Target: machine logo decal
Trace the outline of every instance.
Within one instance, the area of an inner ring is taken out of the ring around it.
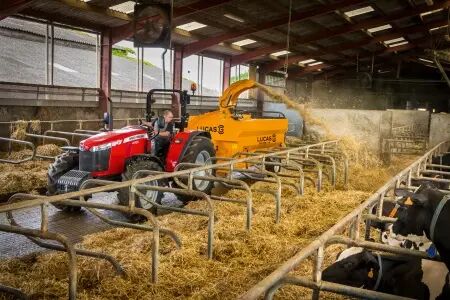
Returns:
[[[257,137],[257,142],[261,144],[270,143],[275,143],[276,141],[276,134],[271,134],[273,135],[265,136]]]
[[[146,134],[139,134],[137,135],[131,136],[124,139],[123,142],[126,143],[132,141],[134,141],[140,139],[148,139],[148,135]]]
[[[212,132],[222,134],[224,134],[224,125],[220,125],[216,126],[199,126],[198,125],[197,130],[200,130],[208,132]]]
[[[223,134],[224,132],[224,125],[219,125],[218,128],[218,132],[219,134]]]

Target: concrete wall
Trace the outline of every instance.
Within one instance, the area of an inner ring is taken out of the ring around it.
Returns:
[[[390,132],[390,112],[385,111],[367,110],[335,109],[312,109],[312,115],[327,124],[332,134],[336,135],[338,137],[350,136],[354,138],[358,141],[365,141],[373,151],[379,152],[380,150],[382,138],[388,136]]]
[[[338,137],[349,136],[353,137],[357,140],[362,140],[366,141],[372,150],[379,152],[382,138],[387,137],[390,133],[392,116],[392,112],[388,111],[366,110],[338,109],[319,109],[313,108],[311,112],[313,116],[327,124],[332,134]],[[285,104],[273,103],[265,103],[264,110],[274,110],[283,112],[289,120],[290,135],[301,135],[303,128],[303,120],[296,110],[286,109]]]
[[[430,129],[430,135],[429,140],[430,146],[434,146],[440,142],[450,140],[450,114],[447,114],[442,113],[438,114],[432,114],[431,116]]]
[[[448,111],[450,102],[449,89],[445,82],[436,80],[393,79],[375,78],[370,84],[363,75],[360,80],[350,78],[337,80],[319,80],[314,82],[312,86],[311,104],[315,107],[322,108],[340,108],[371,109],[382,110],[394,108],[405,109],[426,108],[431,112],[434,108],[436,112]]]

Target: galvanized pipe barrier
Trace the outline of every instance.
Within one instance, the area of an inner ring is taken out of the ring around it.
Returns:
[[[151,186],[143,184],[136,184],[131,187],[131,192],[142,198],[156,207],[162,209],[180,213],[202,216],[206,216],[208,218],[207,233],[208,236],[207,241],[207,254],[209,260],[213,258],[214,229],[214,208],[209,196],[204,193],[198,191],[170,188],[155,186]],[[204,211],[177,207],[165,206],[157,203],[148,198],[145,194],[139,191],[139,189],[147,190],[151,190],[161,192],[170,192],[175,194],[179,194],[183,195],[192,196],[205,200],[207,204],[207,211]]]
[[[118,275],[125,275],[124,271],[118,262],[112,257],[108,255],[101,253],[86,250],[82,249],[75,249],[76,254],[89,257],[100,258],[105,260],[109,262],[113,267]],[[26,236],[28,239],[38,246],[52,250],[61,251],[67,251],[64,247],[57,245],[45,242],[31,236]],[[42,205],[41,208],[41,232],[48,232],[48,216],[47,205]],[[36,195],[26,194],[18,193],[9,198],[8,203],[13,203],[19,201],[36,198]],[[14,218],[13,214],[10,210],[7,214],[7,219],[11,227],[20,228],[24,228]]]
[[[261,169],[265,170],[267,166],[271,166],[275,168],[279,166],[279,170],[274,172],[280,177],[298,179],[298,185],[293,186],[296,190],[297,194],[302,195],[304,194],[304,182],[305,178],[302,166],[294,162],[294,163],[289,164],[283,161],[284,158],[278,157],[274,158],[279,160],[279,162],[275,161],[268,161],[264,156],[261,160],[249,161],[248,163],[253,165]],[[256,151],[255,153],[243,152],[238,152],[234,157],[248,156],[253,157],[259,154],[265,154],[262,152]],[[281,172],[283,169],[296,172],[299,175],[294,175],[287,173],[283,173]]]
[[[321,280],[321,267],[323,259],[324,247],[330,242],[336,241],[334,236],[342,231],[350,225],[355,228],[359,228],[363,213],[368,208],[375,203],[378,203],[378,216],[381,216],[382,206],[384,198],[387,192],[399,186],[403,180],[410,185],[413,172],[420,172],[421,167],[425,165],[431,158],[439,153],[446,152],[450,145],[450,141],[440,143],[395,176],[351,212],[319,237],[296,254],[245,293],[240,296],[239,299],[257,299],[263,295],[272,295],[271,289],[275,288],[283,280],[297,267],[312,255],[316,254],[315,267],[312,283],[304,281],[297,280],[295,284],[311,288],[315,291],[312,298],[317,300],[320,290],[324,290],[351,295],[350,293],[359,293],[360,291],[351,290],[347,287],[334,286]],[[382,250],[395,251],[402,254],[406,254],[405,249],[395,250],[386,245],[377,245],[378,249]],[[364,244],[359,244],[366,247],[373,246],[368,242],[359,242]],[[413,250],[408,250],[407,255],[424,255],[411,252]],[[355,242],[359,235],[357,232],[353,237]],[[363,294],[356,294],[359,296],[366,296]],[[386,298],[377,298],[380,299],[388,299]],[[374,296],[366,294],[370,297]]]
[[[132,208],[117,205],[89,202],[84,202],[84,196],[80,195],[81,200],[62,200],[57,203],[62,205],[83,207],[87,209],[102,220],[112,225],[153,232],[152,249],[152,282],[156,283],[157,279],[159,240],[159,233],[168,235],[175,243],[178,249],[181,244],[179,237],[173,232],[166,229],[160,228],[155,217],[145,209],[137,208]],[[111,263],[116,271],[120,275],[125,275],[124,271],[118,262],[111,256],[101,253],[80,249],[76,249],[72,243],[62,234],[48,232],[48,203],[44,202],[41,206],[41,226],[40,230],[30,229],[21,227],[15,220],[12,214],[13,210],[6,211],[8,221],[10,222],[10,226],[0,224],[0,231],[24,235],[34,243],[45,248],[58,251],[66,251],[69,255],[69,299],[76,299],[76,254],[86,256],[104,259]],[[133,224],[109,219],[96,211],[96,209],[111,210],[109,211],[129,212],[142,215],[153,223],[153,227],[143,224]],[[39,198],[44,199],[48,197],[26,194],[15,194],[10,199],[7,205],[19,204],[18,200]],[[106,185],[112,183],[107,181],[92,179],[83,183],[82,189],[89,185]],[[64,247],[57,245],[44,242],[35,238],[59,241]]]
[[[256,170],[235,168],[234,165],[238,160],[232,158],[218,157],[210,157],[205,163],[206,165],[210,161],[227,161],[231,163],[227,167],[223,166],[224,167],[218,166],[221,164],[210,164],[211,169],[227,172],[228,179],[234,179],[234,172],[237,172],[243,175],[248,179],[263,182],[273,183],[277,185],[276,191],[271,191],[249,187],[254,191],[272,195],[275,200],[275,222],[279,223],[281,216],[281,200],[282,184],[291,185],[290,183],[282,183],[280,179],[276,173],[271,172],[263,170]],[[246,163],[251,162],[251,158],[246,158]],[[252,176],[254,175],[260,175],[260,177]],[[268,176],[274,179],[265,178]],[[191,169],[193,173],[195,169]]]
[[[132,185],[145,183],[161,179],[167,179],[182,175],[189,175],[190,173],[220,168],[230,169],[230,165],[240,163],[244,163],[255,158],[242,158],[229,162],[227,161],[218,163],[213,165],[206,165],[201,167],[169,173],[165,173],[147,177],[122,182],[118,182],[105,186],[87,189],[83,191],[69,192],[69,193],[45,197],[45,201],[42,199],[36,199],[14,204],[0,206],[0,213],[12,210],[40,205],[44,202],[52,203],[75,197],[85,196],[93,193],[113,191],[123,188],[127,188]],[[287,149],[282,151],[266,154],[266,157],[271,157],[279,154],[283,154],[294,151],[291,149]],[[324,143],[336,143],[336,141],[330,141],[301,147],[310,148],[319,147]],[[261,157],[254,157],[257,159]]]
[[[298,149],[288,149],[276,152],[253,157],[237,159],[232,161],[221,162],[213,165],[206,165],[201,167],[169,173],[158,174],[147,177],[134,179],[122,182],[115,182],[110,184],[83,189],[78,191],[50,196],[29,196],[33,199],[8,204],[0,206],[0,213],[7,213],[22,209],[37,207],[41,206],[42,210],[41,230],[23,228],[0,224],[0,231],[15,233],[32,237],[55,240],[62,244],[68,254],[70,270],[69,275],[69,299],[75,299],[76,295],[76,284],[77,280],[76,265],[76,252],[74,246],[68,239],[61,235],[48,232],[48,217],[47,206],[52,203],[57,203],[61,205],[73,206],[97,209],[103,209],[117,211],[124,213],[140,214],[150,220],[154,217],[146,209],[136,208],[133,200],[136,195],[146,198],[139,190],[155,190],[163,192],[168,191],[173,193],[173,189],[146,185],[144,184],[157,180],[167,179],[179,176],[195,176],[194,173],[220,168],[233,171],[233,165],[263,158],[264,157],[274,157],[298,151]],[[116,191],[124,188],[130,188],[130,200],[127,206],[81,201],[87,196],[95,193]],[[180,189],[176,193],[187,195],[192,195],[206,200],[209,209],[208,236],[208,257],[212,259],[213,232],[214,220],[213,207],[210,199],[206,194],[199,192]],[[330,141],[321,143],[299,147],[306,149],[324,148],[329,144],[336,144],[338,141]],[[281,197],[281,183],[279,178],[273,173],[273,177],[277,179],[278,191]],[[162,232],[158,226],[154,223],[153,231]],[[280,202],[277,202],[277,219],[279,219],[279,214]],[[266,173],[259,171],[258,174],[271,175],[270,171]],[[156,274],[152,274],[152,280],[156,282]],[[169,231],[165,231],[170,236],[175,236],[175,234],[170,235]],[[70,200],[75,198],[80,198],[81,200]],[[242,172],[249,172],[243,168]],[[199,215],[206,212],[198,212]],[[168,209],[164,205],[163,209]]]
[[[209,195],[210,199],[226,202],[246,204],[246,230],[249,231],[251,230],[252,216],[253,198],[251,189],[248,184],[241,180],[225,178],[218,177],[212,176],[200,176],[189,174],[191,175],[176,176],[174,179],[175,183],[180,187],[186,190],[192,190],[193,185],[192,182],[194,180],[201,180],[221,183],[225,185],[234,189],[241,190],[246,192],[246,200],[234,199],[232,198],[214,195]],[[181,163],[177,166],[176,170],[178,170],[178,166],[191,168],[200,166],[201,165],[190,163]],[[181,179],[187,179],[188,183],[186,184],[181,181]]]
[[[14,143],[27,146],[31,148],[32,152],[29,157],[23,159],[15,160],[4,159],[0,159],[0,162],[5,163],[18,164],[33,160],[36,158],[52,160],[56,158],[52,156],[48,156],[37,154],[37,149],[35,144],[31,142],[12,138],[8,138],[0,137],[0,141],[8,141],[10,149]],[[25,137],[38,138],[43,139],[43,144],[47,140],[64,143],[65,145],[70,146],[70,141],[65,138],[49,136],[41,135],[37,134],[25,133]]]
[[[31,148],[32,153],[27,157],[22,159],[4,159],[0,158],[0,162],[5,163],[18,164],[30,161],[36,156],[36,148],[34,144],[30,142],[26,141],[9,138],[0,137],[0,141],[4,141],[10,143],[11,146],[11,144],[15,144],[24,145]]]

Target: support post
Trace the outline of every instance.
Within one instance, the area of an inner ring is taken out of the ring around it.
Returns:
[[[262,115],[263,114],[264,106],[264,94],[261,89],[258,89],[257,94],[257,113],[258,115]],[[264,73],[261,69],[259,70],[258,71],[258,83],[263,84],[265,84],[266,73]]]
[[[182,78],[183,69],[182,71],[183,65],[183,49],[180,47],[175,47],[174,52],[174,56],[173,79],[173,89],[178,90],[182,90],[182,82],[183,76]],[[179,117],[180,115],[180,102],[179,95],[175,94],[176,95],[172,97],[172,102],[171,109],[175,118]]]
[[[223,91],[227,89],[228,88],[230,84],[231,70],[231,57],[225,57],[223,61],[223,82],[222,87],[223,85]]]
[[[108,99],[111,95],[111,73],[112,51],[112,39],[111,30],[109,29],[102,32],[101,41],[101,59],[100,74],[101,72],[100,88],[99,107],[102,112],[107,112],[111,115],[111,108],[108,103]]]
[[[397,67],[396,78],[397,79],[399,79],[401,74],[402,61],[398,61]]]
[[[181,90],[182,88],[182,77],[183,57],[183,49],[179,47],[175,47],[174,54],[174,58],[173,79],[173,89]]]

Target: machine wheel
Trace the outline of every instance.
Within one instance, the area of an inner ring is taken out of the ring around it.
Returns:
[[[47,176],[47,195],[55,195],[57,192],[57,182],[60,177],[67,172],[76,167],[77,167],[78,163],[77,156],[67,152],[65,152],[60,155],[56,157],[55,161],[49,166]],[[52,205],[61,210],[67,212],[79,212],[81,209],[81,207],[69,206],[61,205],[56,203],[52,203]]]
[[[215,149],[213,144],[210,139],[202,136],[197,136],[193,138],[193,139],[187,151],[183,157],[180,163],[193,163],[205,165],[206,161],[210,158],[215,156]],[[214,186],[214,182],[201,180],[193,180],[193,187],[195,190],[210,194]],[[185,203],[196,199],[195,197],[182,195],[177,195],[179,200]],[[195,174],[201,176],[214,176],[215,173],[214,169],[210,171],[202,171]],[[206,164],[212,164],[211,160]],[[184,183],[187,184],[187,180],[184,181]]]
[[[145,160],[139,159],[131,162],[126,166],[126,170],[122,175],[122,181],[130,180],[137,171],[143,170],[147,170],[162,171],[162,167],[156,162],[149,160]],[[136,197],[135,207],[142,208],[149,210],[151,213],[156,214],[157,210],[155,206],[148,202],[142,197]],[[120,205],[128,206],[129,202],[129,188],[119,189],[118,197]],[[160,204],[164,194],[163,192],[153,191],[148,190],[146,193],[146,196],[155,202]],[[141,222],[146,221],[146,218],[140,215],[134,214],[127,214],[127,216],[131,221],[136,222]],[[165,186],[165,181],[158,180],[158,181],[149,182],[148,185],[157,186]]]
[[[273,165],[265,165],[265,170],[271,172],[275,173],[279,173],[281,170],[281,166]],[[270,162],[277,163],[281,163],[281,159],[279,158],[273,157],[269,157],[265,159],[267,160],[265,161]]]

